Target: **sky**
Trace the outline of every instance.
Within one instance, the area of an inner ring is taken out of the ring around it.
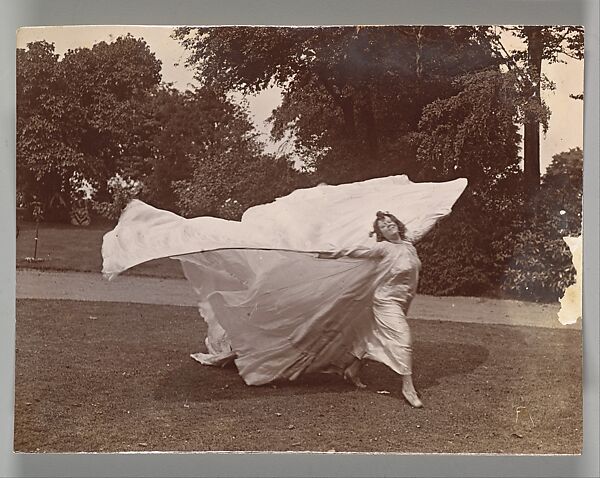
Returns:
[[[144,39],[151,50],[162,63],[162,82],[171,83],[178,89],[185,89],[194,85],[194,71],[185,67],[186,51],[177,41],[171,38],[173,28],[161,26],[69,26],[67,27],[31,27],[19,29],[17,36],[17,48],[25,48],[28,42],[44,40],[55,44],[55,52],[62,56],[67,50],[83,47],[90,47],[101,41],[111,42],[120,36],[130,33],[135,37]],[[583,148],[583,101],[570,99],[568,94],[579,94],[583,93],[584,75],[583,61],[573,60],[565,57],[568,63],[543,64],[543,71],[556,85],[555,91],[544,91],[542,96],[552,113],[547,134],[541,138],[541,170],[545,170],[555,154],[577,147]],[[250,113],[255,126],[266,145],[267,151],[273,151],[279,146],[268,142],[270,127],[266,120],[278,105],[281,99],[280,90],[275,88],[247,98]],[[524,47],[518,40],[506,37],[504,41],[506,49],[519,49]]]

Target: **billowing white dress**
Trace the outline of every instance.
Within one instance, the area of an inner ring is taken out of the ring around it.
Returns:
[[[103,244],[104,274],[110,278],[139,263],[162,257],[172,257],[181,261],[185,274],[198,296],[200,314],[208,325],[207,352],[192,355],[202,364],[219,365],[233,360],[246,384],[258,385],[281,379],[292,380],[305,373],[343,368],[355,357],[373,359],[384,363],[400,374],[410,374],[410,336],[405,315],[416,290],[420,264],[412,243],[429,231],[436,221],[447,214],[466,186],[466,180],[462,179],[441,183],[411,183],[405,175],[336,186],[322,186],[297,191],[272,203],[248,209],[240,222],[204,217],[189,220],[135,200],[126,208],[116,228],[105,235]],[[400,243],[376,242],[367,235],[377,210],[389,210],[407,226],[407,240]],[[320,259],[318,252],[335,252],[338,259]]]

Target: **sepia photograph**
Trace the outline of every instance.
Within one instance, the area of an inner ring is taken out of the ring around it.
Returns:
[[[16,34],[16,342],[14,408],[14,451],[20,453],[230,452],[552,455],[580,455],[583,448],[582,246],[584,63],[584,28],[577,25],[444,25],[248,26],[107,26],[23,27]]]

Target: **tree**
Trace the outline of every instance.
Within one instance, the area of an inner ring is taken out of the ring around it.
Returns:
[[[552,84],[545,79],[542,70],[544,62],[551,63],[565,61],[561,58],[565,56],[579,60],[583,58],[583,28],[576,26],[521,26],[507,29],[525,42],[528,50],[513,52],[510,56],[502,44],[499,34],[490,29],[486,32],[492,43],[498,46],[497,54],[504,59],[509,68],[522,70],[522,92],[526,101],[524,120],[524,168],[526,189],[530,195],[537,194],[540,184],[540,125],[546,129],[550,112],[546,109],[541,97],[541,91],[543,84],[552,89]]]
[[[520,138],[516,124],[520,115],[514,74],[496,71],[484,71],[461,76],[455,80],[457,95],[436,100],[424,108],[418,132],[413,136],[417,149],[417,162],[420,169],[417,179],[438,181],[466,177],[470,185],[455,206],[451,218],[443,223],[418,246],[423,263],[421,290],[426,293],[471,295],[490,294],[498,290],[507,262],[513,254],[512,243],[506,239],[513,231],[515,219],[522,212],[521,175],[519,165],[518,144]]]
[[[81,160],[81,155],[70,143],[68,133],[62,122],[68,103],[66,92],[66,82],[61,70],[58,57],[54,52],[54,46],[46,42],[29,43],[28,49],[17,49],[17,83],[17,189],[23,195],[25,205],[41,199],[45,210],[61,191],[70,174]]]
[[[518,148],[520,138],[516,124],[519,120],[519,97],[515,91],[515,75],[489,70],[461,76],[454,81],[458,93],[447,98],[435,100],[424,108],[417,133],[412,136],[417,148],[418,178],[422,180],[448,180],[465,176],[469,181],[469,189],[479,194],[493,188],[501,182],[516,182],[520,174]]]
[[[351,27],[320,28],[179,28],[175,35],[190,52],[189,64],[197,69],[199,81],[225,89],[251,93],[275,84],[283,88],[283,103],[273,115],[275,136],[279,138],[292,134],[305,161],[321,179],[330,182],[343,182],[409,171],[414,154],[404,136],[416,128],[423,106],[438,97],[450,94],[452,76],[482,68],[493,63],[488,45],[478,39],[470,27]]]
[[[269,201],[294,189],[297,174],[285,158],[275,158],[262,153],[260,144],[256,141],[254,129],[244,108],[228,99],[224,93],[205,86],[191,91],[182,92],[172,89],[163,89],[155,97],[155,121],[160,127],[154,139],[156,154],[149,162],[150,172],[140,179],[144,182],[142,197],[157,206],[173,210],[188,216],[211,215],[237,219],[245,209],[253,205]]]
[[[65,116],[66,123],[87,167],[85,172],[81,171],[97,190],[98,197],[102,197],[106,190],[106,181],[115,174],[133,171],[152,155],[152,136],[155,131],[151,122],[152,112],[147,105],[160,82],[161,63],[149,49],[144,41],[128,35],[111,43],[99,42],[90,49],[82,48],[67,51],[61,63],[68,85],[69,108]]]
[[[19,188],[27,188],[29,196],[36,195],[41,199],[49,216],[57,215],[60,203],[63,210],[68,210],[72,191],[71,179],[76,172],[97,188],[99,200],[107,197],[106,180],[151,155],[148,113],[144,106],[150,94],[160,82],[160,63],[150,51],[145,42],[127,35],[111,43],[100,42],[92,47],[69,50],[61,60],[55,53],[53,45],[43,42],[32,43],[17,52],[17,156]]]
[[[154,154],[145,164],[145,168],[137,171],[136,177],[143,182],[141,197],[145,200],[161,208],[177,211],[177,199],[173,187],[173,183],[191,176],[193,167],[192,158],[202,154],[203,144],[203,136],[211,123],[212,111],[209,105],[201,100],[201,95],[195,95],[189,91],[184,93],[169,87],[162,87],[152,99],[150,107],[155,125],[153,139]]]

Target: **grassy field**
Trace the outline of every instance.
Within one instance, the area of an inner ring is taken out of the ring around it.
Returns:
[[[326,375],[308,376],[299,381],[256,387],[246,387],[234,368],[223,369],[200,366],[188,354],[201,350],[205,329],[194,308],[166,306],[66,301],[22,300],[17,301],[17,332],[15,426],[15,451],[44,452],[165,450],[169,451],[230,450],[403,452],[580,453],[582,443],[581,331],[411,320],[415,343],[415,382],[427,407],[421,410],[412,409],[399,397],[399,377],[380,364],[369,363],[363,372],[367,390],[356,390],[337,377]],[[377,394],[384,389],[391,394]]]
[[[64,271],[65,270],[87,272],[100,272],[102,268],[101,248],[103,235],[115,226],[111,224],[101,224],[88,227],[77,227],[66,224],[51,224],[41,223],[39,231],[37,256],[41,261],[33,262],[26,259],[34,256],[35,239],[35,223],[29,222],[23,222],[19,224],[20,232],[16,242],[16,267],[21,268],[29,268]],[[161,259],[136,266],[125,274],[172,278],[184,278],[180,264],[170,259]]]

